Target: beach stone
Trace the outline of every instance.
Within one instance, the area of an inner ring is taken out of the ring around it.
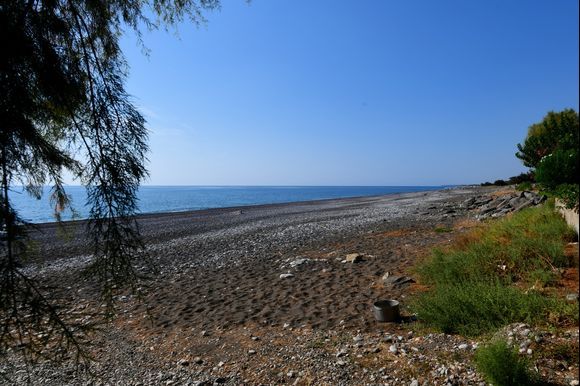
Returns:
[[[396,354],[398,351],[398,349],[396,345],[391,345],[389,348],[389,352]]]
[[[352,263],[361,262],[363,259],[363,255],[359,253],[350,253],[352,254],[347,254],[345,259],[347,263],[348,262]]]
[[[576,380],[571,380],[573,381],[570,381],[569,385],[572,386],[576,386],[580,385],[580,381]]]
[[[573,302],[574,301],[578,301],[578,293],[571,293],[566,295],[566,300],[569,301]]]
[[[310,261],[308,258],[304,258],[298,257],[300,258],[297,258],[293,261],[289,263],[290,267],[294,268],[299,266]]]
[[[410,382],[409,386],[419,386],[419,384],[418,380],[414,379],[413,379],[411,383]]]
[[[195,357],[193,360],[194,363],[198,364],[198,365],[203,363],[203,360],[199,357]]]
[[[283,273],[285,274],[280,274],[280,279],[285,279],[294,277],[294,275],[290,273]]]
[[[470,346],[467,344],[461,344],[457,347],[461,350],[464,350],[468,348]]]
[[[252,349],[250,349],[249,351],[248,349],[248,354],[251,355],[255,355],[256,353],[256,351]]]
[[[391,275],[388,271],[382,278],[384,285],[390,287],[396,288],[400,288],[411,284],[415,282],[413,279],[407,276],[399,276]]]
[[[339,350],[341,351],[337,352],[336,357],[342,357],[347,355],[348,353],[348,351],[344,350]]]

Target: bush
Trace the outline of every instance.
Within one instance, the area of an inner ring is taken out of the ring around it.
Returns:
[[[521,191],[529,191],[533,189],[532,183],[530,182],[521,182],[523,183],[519,183],[516,187],[516,190]]]
[[[556,150],[551,154],[542,158],[536,170],[536,181],[549,189],[553,189],[562,184],[570,184],[579,182],[578,169],[578,152],[577,148],[572,150]]]
[[[477,349],[475,356],[475,361],[478,371],[483,374],[487,381],[495,386],[523,386],[536,384],[536,378],[532,375],[528,369],[528,362],[519,356],[515,349],[511,348],[503,341],[497,341]]]
[[[506,284],[521,280],[530,281],[530,273],[537,270],[550,270],[554,267],[565,267],[569,264],[564,254],[564,246],[567,241],[573,241],[575,236],[563,219],[548,205],[536,208],[530,208],[516,213],[510,218],[505,218],[486,225],[466,236],[471,241],[465,245],[458,245],[445,250],[434,250],[431,258],[415,269],[426,284],[453,284],[459,281],[477,281],[492,282],[499,280]]]
[[[465,282],[452,285],[440,285],[417,299],[413,302],[412,307],[420,320],[442,332],[452,334],[460,334],[466,336],[477,336],[494,330],[508,324],[516,322],[534,323],[548,320],[551,313],[557,312],[561,316],[567,319],[573,319],[578,310],[577,306],[568,305],[563,301],[546,297],[536,292],[531,291],[525,293],[515,287],[506,286],[500,283]]]
[[[579,117],[577,112],[572,109],[566,109],[560,112],[549,112],[541,122],[534,124],[529,127],[527,136],[523,144],[517,144],[518,151],[515,156],[522,160],[525,166],[532,168],[536,168],[543,157],[553,153],[557,150],[571,150],[578,149],[580,145],[579,140]]]
[[[547,192],[550,194],[562,200],[565,206],[569,209],[574,209],[577,213],[579,209],[579,184],[563,184],[558,186],[554,190]]]
[[[545,285],[552,283],[554,267],[564,267],[570,264],[564,253],[564,245],[568,241],[576,237],[561,217],[548,205],[536,208],[530,208],[516,213],[511,217],[487,224],[465,236],[467,243],[460,243],[446,250],[434,250],[431,258],[416,269],[423,283],[433,285],[431,289],[419,295],[413,300],[411,307],[418,315],[419,319],[444,332],[468,335],[478,335],[513,322],[524,322],[531,323],[573,321],[578,321],[578,303],[569,304],[562,300],[531,291],[525,292],[512,284],[523,283],[526,289],[536,284]]]

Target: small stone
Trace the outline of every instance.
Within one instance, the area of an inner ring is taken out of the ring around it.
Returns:
[[[457,347],[461,350],[464,350],[468,348],[470,346],[467,344],[461,344]]]
[[[207,331],[206,330],[202,330],[204,331],[201,331],[201,336],[205,336],[204,337],[208,335]]]
[[[288,378],[293,378],[295,375],[296,374],[292,371],[290,371],[286,374]]]
[[[250,349],[249,351],[248,349],[248,354],[251,355],[257,354],[256,353],[256,351],[252,349]]]
[[[526,337],[531,333],[530,329],[523,329],[520,333],[521,336]]]
[[[347,261],[345,262],[355,263],[360,262],[362,261],[363,255],[359,253],[350,253],[352,254],[347,254],[345,260]]]
[[[342,360],[339,360],[335,363],[338,363],[336,364],[342,367],[346,365],[346,362]]]
[[[531,355],[533,352],[533,350],[529,348],[528,348],[526,352],[527,352],[527,355]]]
[[[193,360],[194,363],[198,364],[198,365],[203,363],[203,360],[199,357],[195,357]]]
[[[566,300],[571,302],[576,301],[578,301],[578,293],[571,293],[566,295]]]
[[[223,367],[225,364],[225,362],[221,361],[218,363],[218,367]]]
[[[396,345],[391,345],[389,348],[389,352],[396,354],[398,351],[398,349]]]
[[[285,274],[280,274],[280,279],[283,279],[290,278],[294,277],[294,275],[290,273],[283,273]]]
[[[185,359],[182,359],[178,361],[178,364],[182,366],[189,366],[190,362],[189,361]]]
[[[253,336],[250,338],[254,341],[257,341],[261,339],[257,336]]]
[[[413,379],[409,386],[419,386],[419,382],[415,379]]]
[[[576,386],[580,385],[580,384],[579,380],[574,380],[570,381],[569,385],[572,386]]]
[[[347,355],[349,353],[345,350],[340,350],[336,355],[336,357],[342,357]]]
[[[376,347],[372,349],[372,353],[378,353],[382,350],[378,347]]]
[[[356,335],[358,336],[353,337],[354,342],[361,342],[363,341],[363,337],[360,335]]]

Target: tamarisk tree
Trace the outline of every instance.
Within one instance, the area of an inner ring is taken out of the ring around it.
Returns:
[[[0,36],[2,51],[0,58],[0,247],[0,357],[16,345],[29,360],[47,351],[65,353],[73,347],[79,352],[78,329],[63,319],[59,306],[52,301],[50,293],[23,272],[19,260],[26,254],[25,227],[10,201],[11,187],[22,184],[32,196],[40,198],[45,185],[53,186],[50,193],[57,218],[70,202],[63,184],[63,173],[71,173],[86,186],[90,213],[87,225],[95,256],[89,268],[100,281],[106,299],[112,299],[112,289],[121,286],[134,286],[138,280],[135,264],[143,245],[133,216],[137,209],[137,189],[147,174],[145,165],[148,148],[145,121],[125,90],[124,83],[128,69],[119,46],[119,40],[124,28],[133,29],[141,41],[140,30],[173,26],[186,18],[198,24],[203,21],[203,12],[219,7],[219,0],[151,0],[147,1],[107,0],[5,0],[0,3]]]

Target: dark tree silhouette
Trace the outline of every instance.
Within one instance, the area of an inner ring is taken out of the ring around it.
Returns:
[[[0,58],[0,247],[0,358],[16,346],[28,361],[49,352],[52,359],[71,351],[81,354],[83,324],[73,325],[70,318],[64,318],[59,304],[51,298],[51,293],[25,274],[18,261],[26,254],[25,225],[19,218],[10,201],[11,186],[22,184],[31,195],[40,197],[43,185],[52,185],[51,196],[57,218],[70,202],[62,182],[65,169],[81,180],[88,190],[88,203],[91,207],[88,229],[92,242],[94,257],[89,268],[101,284],[104,299],[111,300],[114,288],[136,285],[139,278],[134,267],[143,247],[134,217],[137,207],[136,192],[140,183],[146,178],[147,132],[144,119],[132,102],[123,85],[128,69],[119,46],[119,40],[124,28],[133,29],[140,38],[141,29],[168,28],[185,19],[198,23],[203,22],[203,12],[219,7],[219,0],[140,1],[110,0],[5,0],[0,5],[0,36],[2,51]]]

